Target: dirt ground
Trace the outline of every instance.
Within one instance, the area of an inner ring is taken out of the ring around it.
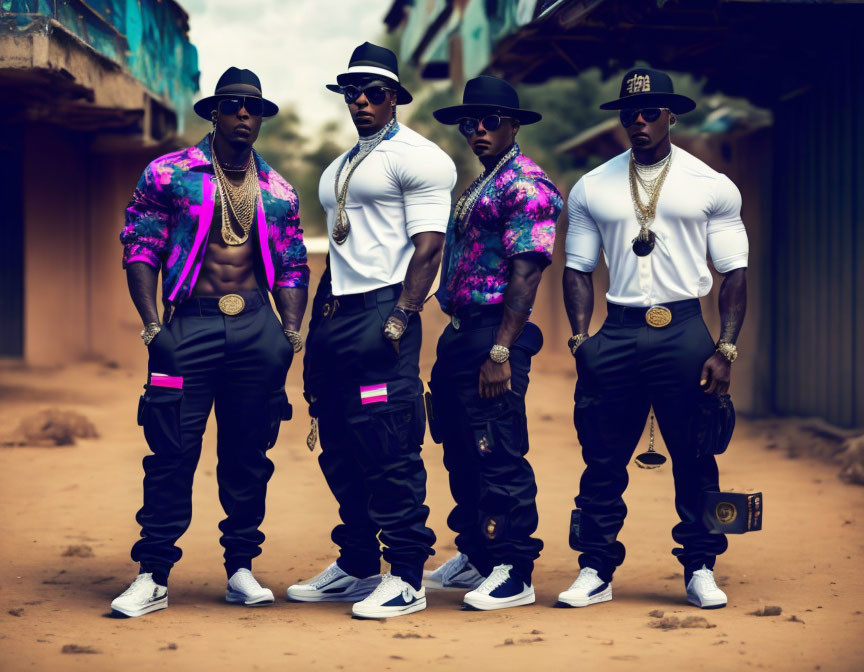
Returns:
[[[137,571],[127,554],[139,531],[133,518],[141,500],[141,460],[147,449],[134,417],[143,373],[91,363],[50,370],[6,366],[0,370],[0,429],[9,431],[22,415],[51,407],[84,412],[102,435],[65,448],[0,448],[0,485],[4,514],[0,522],[0,668],[4,670],[268,670],[277,668],[299,670],[518,670],[730,670],[735,669],[852,671],[864,669],[864,573],[864,488],[839,482],[835,466],[807,459],[792,460],[768,449],[752,425],[741,421],[729,452],[720,459],[723,488],[765,492],[765,530],[731,539],[730,549],[717,564],[717,574],[729,597],[728,609],[702,612],[685,603],[681,568],[670,553],[674,512],[671,470],[644,471],[633,468],[626,498],[630,512],[621,537],[628,549],[626,562],[615,576],[614,601],[586,609],[552,609],[558,592],[568,587],[577,574],[576,555],[567,545],[567,526],[583,462],[571,422],[574,373],[559,361],[535,371],[529,397],[531,455],[539,486],[540,534],[546,545],[535,574],[537,605],[495,612],[461,612],[461,592],[430,591],[426,612],[383,621],[352,621],[348,604],[295,604],[284,601],[284,588],[325,568],[336,554],[329,537],[337,509],[304,439],[308,425],[298,386],[299,366],[290,373],[288,389],[298,419],[286,424],[271,455],[277,467],[270,485],[263,554],[255,563],[256,576],[277,594],[276,605],[249,610],[226,604],[217,525],[222,516],[215,483],[215,436],[208,431],[197,476],[192,527],[180,542],[185,554],[171,576],[169,609],[136,620],[107,618],[109,601],[127,586]],[[451,504],[440,448],[428,441],[424,453],[429,473],[430,524],[440,538],[430,568],[447,559],[455,550],[445,520]],[[709,627],[658,628],[666,617],[704,616]],[[756,616],[751,612],[779,605],[780,616]]]

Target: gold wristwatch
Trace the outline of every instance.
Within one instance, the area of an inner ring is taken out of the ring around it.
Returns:
[[[506,363],[509,359],[510,349],[504,346],[496,344],[492,346],[489,355],[490,359],[494,362],[500,364]]]
[[[722,354],[731,364],[738,358],[738,353],[736,345],[727,341],[722,340],[717,343],[716,350]]]
[[[157,322],[146,323],[144,329],[140,333],[140,337],[147,347],[161,330],[161,325]]]
[[[570,350],[572,355],[575,356],[577,350],[589,337],[588,333],[584,333],[574,334],[568,341],[568,346]]]

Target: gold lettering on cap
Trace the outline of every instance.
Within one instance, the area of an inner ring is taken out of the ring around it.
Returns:
[[[626,81],[626,89],[628,94],[642,93],[650,91],[650,75],[635,75]]]

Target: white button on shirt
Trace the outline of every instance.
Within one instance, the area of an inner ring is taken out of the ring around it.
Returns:
[[[586,272],[594,270],[603,249],[610,274],[610,287],[606,297],[611,303],[628,306],[646,306],[706,296],[712,287],[712,279],[705,256],[709,253],[716,270],[721,273],[748,266],[748,240],[740,214],[741,198],[737,187],[725,176],[682,149],[673,146],[670,168],[659,197],[655,218],[649,228],[656,234],[656,245],[649,255],[640,258],[632,251],[632,242],[639,230],[629,187],[629,150],[583,176],[571,190],[568,200],[569,226],[565,245],[567,267]]]
[[[451,207],[451,193],[456,181],[456,169],[452,160],[436,145],[401,123],[398,132],[391,139],[383,141],[366,157],[352,175],[347,194],[346,211],[350,225],[350,234],[341,246],[330,240],[330,263],[333,294],[338,296],[366,292],[403,281],[415,248],[410,237],[424,231],[446,233]],[[348,151],[335,160],[323,173],[319,183],[319,199],[326,213],[328,234],[332,234],[337,206],[334,187],[337,171]]]

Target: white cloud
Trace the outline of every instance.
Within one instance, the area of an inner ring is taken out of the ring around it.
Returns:
[[[344,103],[339,96],[325,89],[325,84],[334,83],[336,74],[345,70],[353,49],[365,41],[378,42],[386,29],[382,20],[392,0],[257,0],[245,2],[234,0],[179,0],[189,15],[191,40],[198,50],[201,95],[211,95],[220,75],[232,65],[253,70],[261,79],[264,95],[278,104],[292,103],[311,133],[327,120],[338,119],[345,121],[346,141],[354,136]]]

